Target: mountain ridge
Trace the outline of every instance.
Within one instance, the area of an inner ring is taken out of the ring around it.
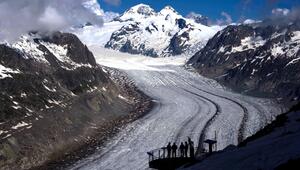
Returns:
[[[299,77],[297,73],[299,73],[300,37],[300,26],[299,22],[294,22],[287,25],[273,25],[261,23],[235,25],[229,26],[216,34],[207,44],[204,48],[195,54],[187,63],[194,67],[202,75],[217,79],[223,83],[240,91],[250,94],[255,94],[264,93],[264,95],[282,98],[287,101],[295,101],[299,100],[300,95],[299,91],[300,87]]]
[[[145,108],[149,106],[146,101],[148,98],[138,91],[133,84],[128,82],[125,76],[115,77],[109,72],[116,72],[97,64],[93,55],[83,43],[74,34],[57,32],[49,36],[34,34],[24,36],[18,41],[13,44],[0,44],[0,96],[1,100],[0,111],[0,169],[28,169],[44,163],[70,152],[87,143],[105,139],[113,131],[125,123],[135,119],[139,115],[134,113],[143,113]],[[123,84],[116,82],[122,80]]]
[[[105,47],[124,52],[135,54],[142,54],[148,56],[157,57],[172,56],[190,53],[192,53],[200,49],[205,45],[209,38],[215,34],[222,27],[209,27],[198,23],[191,19],[185,18],[181,15],[173,8],[171,6],[167,6],[158,12],[155,12],[149,5],[139,4],[131,8],[115,19],[115,21],[124,22],[128,22],[123,25],[122,28],[112,33],[110,40],[106,43]]]

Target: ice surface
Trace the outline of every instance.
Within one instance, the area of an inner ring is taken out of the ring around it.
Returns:
[[[271,100],[251,97],[234,93],[224,88],[214,80],[205,78],[193,72],[186,70],[183,66],[187,57],[157,58],[152,58],[135,55],[124,54],[94,46],[90,48],[93,52],[98,63],[103,65],[120,69],[126,72],[135,82],[138,87],[149,96],[152,97],[155,104],[154,108],[145,116],[129,124],[124,128],[102,148],[94,154],[72,165],[69,169],[105,170],[112,169],[123,169],[127,170],[138,169],[147,169],[148,165],[148,160],[147,151],[165,146],[170,141],[174,141],[178,142],[186,140],[189,135],[197,144],[201,135],[205,138],[214,138],[215,132],[218,143],[217,149],[222,149],[231,144],[237,144],[240,139],[243,139],[253,134],[269,122],[274,119],[275,115],[279,114],[282,108],[276,104]]]

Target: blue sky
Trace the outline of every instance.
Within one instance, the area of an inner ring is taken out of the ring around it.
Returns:
[[[149,5],[157,11],[167,5],[171,5],[180,13],[184,16],[193,11],[193,12],[201,14],[207,16],[212,20],[217,20],[222,18],[221,12],[224,12],[228,14],[232,17],[233,21],[238,21],[242,18],[262,19],[270,15],[273,8],[285,8],[289,9],[299,7],[300,3],[300,0],[98,0],[100,4],[102,9],[106,11],[111,11],[119,13],[123,13],[127,9],[137,4],[142,3]]]

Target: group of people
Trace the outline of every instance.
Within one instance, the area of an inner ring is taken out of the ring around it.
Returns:
[[[175,142],[174,142],[172,146],[170,142],[169,142],[166,148],[167,150],[167,157],[169,158],[173,157],[171,158],[176,158],[177,156],[177,150],[179,151],[180,155],[180,157],[188,157],[188,150],[189,152],[189,157],[194,158],[195,151],[194,147],[194,143],[188,136],[188,141],[185,142],[181,142],[180,147],[179,145],[179,149]]]

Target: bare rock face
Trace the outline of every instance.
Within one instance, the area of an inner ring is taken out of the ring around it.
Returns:
[[[107,70],[96,64],[95,58],[85,45],[73,34],[58,32],[50,36],[40,36],[36,34],[22,37],[19,41],[11,45],[0,45],[0,165],[1,169],[26,169],[37,166],[73,150],[90,141],[95,139],[95,134],[100,139],[105,138],[118,120],[128,117],[134,117],[132,112],[146,99],[140,95],[133,86],[126,91],[113,81]]]
[[[252,25],[247,25],[229,26],[215,35],[207,44],[203,49],[198,52],[189,60],[188,64],[192,65],[199,73],[209,77],[214,78],[238,90],[248,92],[249,94],[262,95],[269,95],[275,97],[281,97],[288,101],[300,100],[300,62],[298,62],[300,57],[300,22],[293,22],[292,24],[280,25],[273,25],[261,23]]]

